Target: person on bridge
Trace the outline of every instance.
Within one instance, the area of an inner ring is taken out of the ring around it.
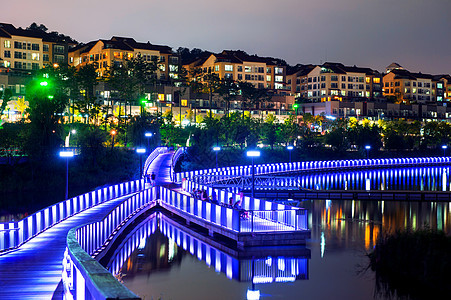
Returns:
[[[211,202],[214,204],[219,204],[215,190],[213,188],[211,198]]]
[[[153,171],[150,177],[151,178],[151,182],[152,186],[155,186],[156,184],[156,180],[155,182],[156,178],[156,175]]]
[[[208,195],[206,190],[204,189],[202,192],[201,196],[201,200],[206,201],[208,200]]]

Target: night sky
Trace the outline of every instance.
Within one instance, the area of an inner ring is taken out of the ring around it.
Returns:
[[[203,0],[180,1],[170,0],[136,0],[132,1],[116,0],[82,0],[72,1],[50,0],[14,0],[2,5],[2,17],[0,21],[27,28],[33,22],[45,24],[48,28],[71,36],[82,43],[101,38],[108,39],[114,35],[134,37],[138,41],[171,46],[174,50],[181,46],[218,52],[224,49],[240,49],[252,54],[282,58],[292,65],[299,63],[319,64],[325,61],[341,62],[345,64],[374,68],[382,72],[391,62],[397,62],[410,71],[437,74],[451,74],[451,0],[282,0],[229,0],[225,1]]]

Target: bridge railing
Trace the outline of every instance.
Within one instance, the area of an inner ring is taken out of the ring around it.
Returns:
[[[19,221],[0,223],[0,252],[14,249],[20,246],[43,231],[68,218],[80,212],[104,202],[116,198],[142,190],[145,186],[144,180],[141,179],[105,187],[71,198],[48,207],[33,214]]]
[[[308,217],[307,210],[301,209],[295,210],[281,210],[247,211],[244,216],[241,217],[240,224],[240,232],[262,232],[283,231],[304,230],[308,230]]]
[[[67,237],[67,246],[63,261],[63,272],[62,276],[65,296],[69,299],[85,299],[86,294],[88,299],[140,299],[122,285],[99,263],[90,256],[97,252],[106,248],[113,241],[121,227],[131,220],[140,211],[152,203],[155,203],[156,195],[156,188],[150,188],[137,193],[131,196],[112,210],[101,221],[84,225],[71,229]]]
[[[162,187],[160,187],[160,201],[165,204],[196,217],[231,230],[239,232],[240,228],[239,221],[239,212],[227,207],[200,200],[184,194]]]
[[[163,154],[168,152],[168,147],[158,147],[154,149],[154,150],[147,158],[144,164],[142,177],[144,177],[146,173],[147,175],[148,169],[153,160],[159,156],[157,155]]]
[[[451,157],[426,157],[424,158],[400,158],[378,159],[337,160],[325,161],[311,161],[286,163],[264,164],[255,165],[255,174],[266,174],[293,171],[322,170],[329,169],[344,168],[394,166],[392,165],[404,166],[421,164],[422,165],[446,163],[451,163]],[[209,175],[226,175],[230,177],[237,176],[247,176],[252,174],[252,165],[247,165],[245,166],[240,166],[226,167],[215,169],[209,169],[197,170],[186,172],[176,173],[177,182],[181,182],[183,178],[191,179],[198,175],[208,174]]]
[[[180,183],[182,181],[177,181],[177,177],[175,172],[174,170],[177,163],[177,162],[183,153],[185,153],[186,149],[186,147],[179,147],[173,155],[171,159],[171,168],[170,173],[171,181]]]
[[[226,191],[209,189],[211,196],[213,191],[217,193],[216,198],[220,204],[216,204],[191,197],[191,196],[174,191],[161,187],[161,201],[168,205],[191,215],[209,222],[237,232],[263,231],[265,226],[271,223],[272,227],[265,231],[279,231],[308,230],[307,210],[261,200],[248,197],[242,197],[242,208],[247,211],[250,217],[247,219],[243,219],[239,210],[233,209],[228,206],[228,199],[232,197],[234,203],[241,196]],[[253,224],[266,224],[260,225],[253,227]],[[198,189],[202,187],[197,185]]]

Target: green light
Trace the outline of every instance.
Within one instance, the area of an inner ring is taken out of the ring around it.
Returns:
[[[46,81],[41,81],[40,84],[42,86],[48,86],[48,82]]]
[[[48,98],[49,99],[53,99],[55,97],[53,95],[49,95]]]
[[[299,105],[295,103],[294,105],[293,103],[293,108],[296,109],[300,106]]]

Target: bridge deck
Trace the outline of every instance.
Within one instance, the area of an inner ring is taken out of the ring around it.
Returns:
[[[68,231],[72,228],[84,224],[102,220],[110,211],[123,201],[127,197],[123,197],[109,201],[75,215],[50,228],[29,241],[13,252],[0,256],[0,299],[47,299],[51,299],[61,279],[62,273],[62,262],[66,245],[66,239]],[[170,183],[169,174],[171,153],[161,155],[149,166],[149,172],[154,171],[157,175],[156,180],[158,184],[169,185]],[[60,295],[57,299],[61,299]]]
[[[17,250],[0,257],[0,299],[51,299],[53,294],[61,280],[62,268],[62,262],[66,245],[66,237],[69,230],[74,227],[87,223],[101,220],[107,213],[125,199],[122,197],[102,204],[82,212],[65,220],[40,234],[23,245]]]

